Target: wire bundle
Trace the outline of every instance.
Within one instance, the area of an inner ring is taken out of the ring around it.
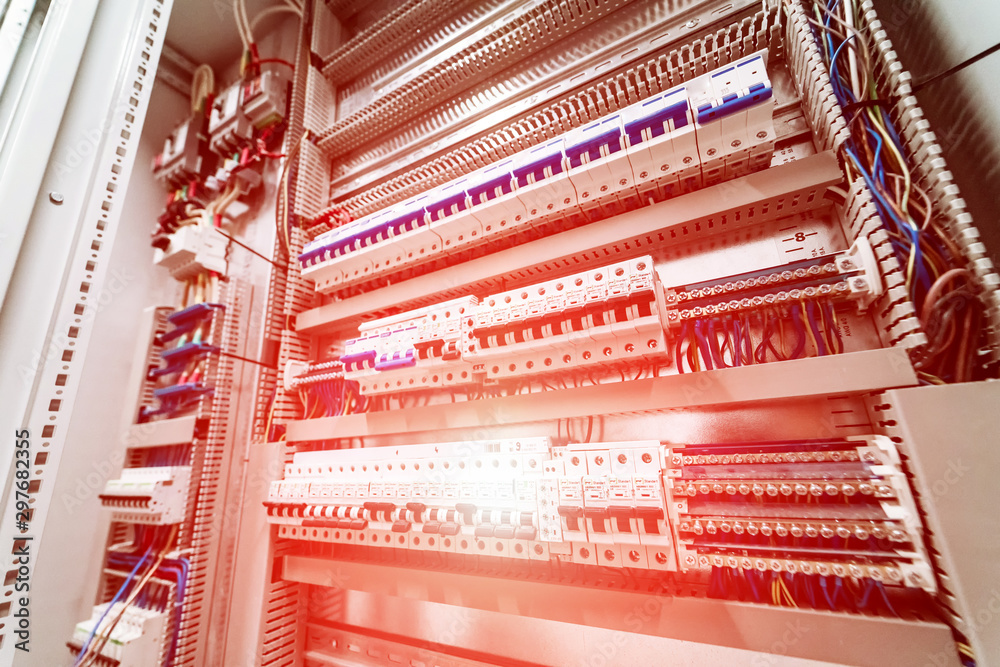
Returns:
[[[174,625],[169,648],[164,661],[164,667],[170,667],[176,654],[177,644],[182,617],[182,612],[189,569],[189,563],[187,559],[179,558],[177,559],[164,559],[156,572],[156,576],[165,579],[170,579],[175,582],[176,590],[173,609]],[[146,608],[153,608],[163,611],[167,611],[168,589],[160,586],[159,594],[155,596],[148,593],[148,589],[144,589],[137,599],[137,605]],[[135,555],[112,552],[109,557],[109,566],[121,568],[138,565],[138,559]],[[151,601],[154,604],[143,604]]]
[[[844,353],[844,345],[842,336],[836,323],[836,313],[832,301],[803,301],[802,303],[716,318],[688,320],[684,322],[676,339],[675,353],[678,372],[685,373],[685,362],[691,371],[710,370],[802,358],[813,352],[815,356]],[[791,349],[787,349],[788,332],[794,337]]]
[[[830,0],[813,4],[814,17],[809,19],[830,70],[833,91],[848,117],[850,137],[842,146],[845,169],[850,180],[863,179],[874,197],[874,203],[889,235],[896,257],[905,269],[906,287],[926,329],[930,344],[918,363],[921,379],[926,383],[972,380],[976,343],[982,322],[982,307],[977,299],[971,274],[959,267],[963,264],[961,251],[940,226],[929,194],[915,181],[905,148],[888,112],[890,101],[881,97],[876,82],[874,46],[870,34],[855,27],[861,23],[856,0]]]
[[[147,455],[143,467],[168,467],[185,466],[190,464],[190,457],[189,448],[186,444],[177,446],[168,446],[152,447],[147,449]]]
[[[279,13],[293,13],[301,19],[303,15],[303,5],[295,0],[285,0],[280,4],[262,11],[251,21],[248,16],[245,0],[233,0],[233,9],[236,20],[236,25],[243,47],[243,58],[241,62],[241,75],[258,71],[260,63],[267,62],[277,62],[291,66],[290,63],[276,59],[261,60],[257,53],[256,43],[252,33],[263,18]]]
[[[873,579],[856,579],[827,575],[766,571],[720,566],[713,566],[709,579],[708,596],[721,599],[734,599],[790,607],[827,608],[832,611],[867,612],[899,617],[892,604],[884,584]]]
[[[111,637],[115,628],[124,616],[129,607],[136,603],[153,577],[157,574],[172,546],[177,534],[177,526],[173,525],[160,546],[156,548],[157,536],[137,529],[135,543],[139,545],[148,542],[144,550],[142,546],[137,546],[131,555],[121,554],[111,554],[109,560],[121,555],[135,561],[133,568],[106,608],[102,615],[94,625],[89,636],[82,646],[73,667],[88,667],[94,664],[100,659],[102,651]],[[124,596],[125,601],[106,625],[104,621]],[[140,577],[139,573],[150,559],[153,563],[144,570]],[[184,572],[184,580],[186,581],[187,571],[185,565]],[[183,595],[180,585],[177,595]],[[143,556],[137,556],[141,550]],[[177,616],[179,624],[179,606]]]
[[[340,374],[327,378],[319,379],[300,386],[299,391],[299,396],[303,406],[303,417],[307,419],[326,417],[340,416],[357,412],[363,407],[359,385],[356,381],[346,380]]]

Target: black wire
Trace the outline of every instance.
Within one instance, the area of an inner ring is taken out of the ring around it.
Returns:
[[[242,247],[250,252],[281,270],[286,270],[289,266],[286,264],[278,264],[257,251],[241,242],[234,237],[213,226],[212,229],[213,229],[234,243]]]
[[[1000,50],[1000,43],[998,43],[948,69],[931,76],[913,85],[912,89],[915,93],[936,82],[952,75],[962,70],[997,51]]]

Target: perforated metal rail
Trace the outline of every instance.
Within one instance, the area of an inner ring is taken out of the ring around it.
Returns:
[[[320,135],[318,146],[332,157],[350,150],[453,95],[456,90],[473,85],[500,71],[510,63],[534,53],[585,25],[624,5],[628,0],[535,0],[512,11],[511,15],[473,34],[457,49],[426,62],[375,103],[336,122]]]
[[[463,91],[378,138],[349,153],[337,157],[331,169],[331,200],[342,199],[441,152],[478,138],[485,131],[526,119],[534,112],[572,93],[617,81],[625,95],[635,99],[651,93],[633,88],[643,86],[644,80],[630,78],[627,68],[664,53],[675,42],[712,32],[711,22],[723,22],[727,28],[759,8],[746,0],[715,9],[703,2],[654,0],[629,4],[605,19],[583,27],[569,40],[564,40],[529,57],[517,61],[489,80]],[[616,91],[616,99],[608,100],[609,109],[623,103]]]
[[[775,28],[772,15],[761,12],[740,22],[734,27],[719,30],[691,44],[675,49],[572,95],[566,96],[518,121],[505,125],[459,148],[337,203],[334,208],[344,208],[357,218],[425,190],[471,172],[485,165],[530,147],[620,108],[649,97],[757,50],[770,47]]]
[[[898,100],[888,112],[900,130],[900,136],[914,164],[914,179],[930,196],[938,213],[943,217],[944,228],[949,237],[962,252],[967,268],[975,277],[981,291],[981,299],[985,308],[986,353],[992,363],[1000,360],[1000,277],[986,251],[952,174],[944,160],[941,147],[913,93],[910,73],[903,68],[870,0],[866,0],[861,6],[862,28],[869,34],[880,57],[875,60],[875,72],[878,88],[887,99]]]
[[[407,39],[419,33],[423,26],[434,25],[450,13],[459,9],[472,0],[463,0],[445,3],[434,0],[408,0],[381,18],[373,25],[339,49],[324,61],[322,72],[332,83],[338,83],[346,78],[359,67],[382,53],[399,48],[401,43],[405,44]]]

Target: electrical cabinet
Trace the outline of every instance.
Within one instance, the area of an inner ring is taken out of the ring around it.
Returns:
[[[20,664],[143,665],[819,664],[1000,665],[991,604],[995,492],[984,473],[996,459],[994,405],[1000,356],[1000,283],[905,70],[872,2],[565,0],[364,3],[348,0],[238,1],[217,16],[189,3],[145,0],[123,15],[104,5],[88,15],[92,35],[125,30],[127,49],[104,54],[92,39],[76,77],[86,82],[110,62],[129,63],[100,93],[115,120],[78,184],[81,233],[62,242],[68,268],[44,352],[25,373],[31,387],[16,447],[31,453],[10,469],[2,535],[37,554],[30,606],[17,599],[18,569],[7,572],[0,652]],[[55,237],[47,222],[63,201],[53,189],[28,225],[5,310],[25,313],[23,278]],[[172,11],[236,29],[239,41],[213,66],[191,62],[169,44],[193,44],[191,20],[163,27]],[[18,649],[20,608],[33,609],[31,641],[47,645],[33,654]],[[38,605],[58,588],[75,591],[65,609],[42,621]],[[86,123],[83,90],[77,87],[63,121]],[[80,539],[80,554],[56,553],[68,535]],[[35,506],[19,519],[18,491]]]

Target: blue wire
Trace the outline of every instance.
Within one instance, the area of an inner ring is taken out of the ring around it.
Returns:
[[[843,41],[837,48],[831,60],[831,81],[836,83],[834,85],[834,90],[839,102],[843,105],[857,102],[853,94],[843,89],[837,70],[837,61],[841,51],[856,34],[853,34]],[[840,94],[837,93],[839,89]]]
[[[742,333],[739,319],[733,318],[733,333],[734,337],[733,342],[733,365],[739,368],[742,364],[741,360],[742,348]]]
[[[800,358],[805,349],[806,333],[802,319],[803,315],[799,304],[792,304],[791,309],[792,321],[793,327],[796,333],[796,345],[791,354],[791,358]]]
[[[895,610],[890,602],[888,598],[887,592],[884,586],[879,580],[875,582],[875,587],[879,592],[883,601],[887,608],[894,616],[898,617],[899,615]]]
[[[869,127],[866,127],[866,132],[876,139],[876,146],[874,150],[875,158],[872,166],[873,176],[878,179],[884,190],[885,188],[884,170],[881,165],[882,159],[882,155],[883,141],[881,136]]]
[[[814,336],[817,347],[817,354],[820,356],[825,356],[828,354],[825,342],[820,332],[818,323],[816,317],[816,307],[814,301],[807,301],[806,306],[807,316],[810,328]]]
[[[715,367],[720,368],[726,368],[726,365],[723,360],[721,350],[719,349],[718,338],[715,329],[716,319],[708,320],[707,329],[707,340],[709,345],[709,349],[712,356]]]
[[[870,595],[875,589],[874,583],[877,583],[873,580],[869,579],[861,598],[858,602],[857,606],[859,610],[866,609],[868,605]]]
[[[851,158],[869,187],[876,199],[876,206],[880,208],[880,215],[884,218],[890,219],[896,225],[897,231],[901,234],[905,234],[913,238],[914,231],[911,227],[899,218],[888,204],[879,190],[877,189],[871,177],[862,165],[859,159],[851,148],[845,146],[845,150]]]
[[[883,124],[887,130],[890,138],[900,153],[900,155],[904,155],[904,148],[896,129],[891,119],[885,109],[880,106],[879,111],[883,121]]]
[[[93,640],[97,630],[108,614],[114,605],[121,597],[127,588],[134,579],[136,574],[141,566],[149,556],[152,551],[152,544],[140,559],[107,606],[101,616],[93,627],[86,641],[83,645],[74,663],[74,667],[78,666],[86,651]]]
[[[680,333],[676,340],[675,353],[677,368],[679,373],[684,373],[684,361],[682,351],[682,347],[683,341],[689,337],[690,331],[689,323],[686,319],[682,325]]]
[[[175,620],[175,630],[171,639],[171,645],[165,658],[164,667],[170,667],[175,656],[182,617],[182,609],[186,591],[186,586],[190,565],[188,560],[182,558],[174,560],[164,560],[158,569],[175,574],[177,583],[177,591],[174,614]],[[134,556],[127,554],[112,554],[112,561],[120,561],[120,564],[127,564]]]
[[[696,320],[694,326],[694,332],[697,342],[697,346],[705,364],[707,370],[714,370],[712,359],[707,340],[702,331],[702,323],[700,320]]]
[[[804,577],[805,590],[810,606],[815,609],[817,605],[814,583],[816,574]]]
[[[834,601],[829,592],[827,578],[823,576],[820,576],[819,579],[820,586],[824,597],[831,610],[832,611],[836,611],[836,605]]]
[[[746,580],[752,596],[757,603],[761,601],[759,589],[755,580],[757,574],[755,570],[746,570],[744,573],[744,579]]]

